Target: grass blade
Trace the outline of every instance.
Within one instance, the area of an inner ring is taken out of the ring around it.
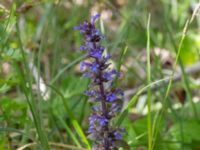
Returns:
[[[150,87],[157,84],[161,82],[163,82],[169,79],[167,78],[163,78],[165,79],[161,79],[151,83],[147,85],[139,90],[138,91],[131,99],[127,106],[125,107],[119,116],[116,123],[117,126],[120,126],[123,121],[126,117],[126,115],[128,112],[128,110],[132,108],[132,107],[135,103],[140,95],[146,90]]]
[[[25,96],[30,109],[33,116],[34,123],[38,134],[41,145],[44,150],[49,150],[50,148],[48,142],[48,140],[46,136],[41,122],[40,117],[36,108],[35,100],[34,100],[32,91],[31,87],[32,87],[31,81],[32,83],[31,79],[27,79],[26,77],[31,77],[30,73],[29,75],[29,70],[27,65],[27,61],[25,55],[25,54],[22,43],[20,35],[20,32],[18,23],[16,23],[16,25],[18,40],[22,56],[22,60],[25,67],[25,74],[22,70],[21,72],[21,76],[23,83],[22,87],[24,91]],[[26,86],[26,82],[28,82],[28,87]],[[18,66],[18,70],[20,70],[19,68]]]
[[[55,88],[53,86],[49,85],[48,85],[50,88],[60,96],[62,101],[67,113],[68,113],[68,114],[73,126],[77,133],[80,137],[84,144],[86,145],[88,150],[92,149],[91,148],[89,142],[86,137],[81,127],[78,122],[75,118],[73,114],[69,108],[69,107],[65,99],[64,95]]]
[[[147,92],[147,103],[148,113],[147,120],[148,124],[147,122],[148,134],[148,149],[151,150],[152,150],[152,129],[151,114],[151,91],[150,87],[148,87]],[[151,15],[149,14],[147,26],[147,45],[146,49],[147,57],[147,84],[150,84],[151,80],[151,71],[150,56],[150,23]]]

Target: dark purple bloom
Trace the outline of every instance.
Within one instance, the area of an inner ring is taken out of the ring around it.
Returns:
[[[98,93],[97,92],[93,90],[94,91],[85,91],[84,94],[90,97],[94,96]]]
[[[109,113],[110,116],[113,116],[120,111],[122,106],[118,105],[120,104],[114,103],[113,103],[111,107],[111,111]]]
[[[92,102],[95,102],[93,107],[91,116],[89,118],[89,127],[88,132],[96,143],[97,150],[102,149],[107,150],[116,149],[117,147],[115,143],[117,140],[121,140],[122,137],[121,130],[117,129],[111,126],[112,117],[116,116],[122,107],[121,104],[121,100],[123,96],[123,92],[119,89],[114,88],[112,85],[115,78],[120,76],[119,72],[109,67],[110,63],[108,62],[111,57],[110,53],[106,55],[104,53],[105,48],[101,45],[101,41],[103,38],[103,36],[99,30],[95,28],[95,23],[100,16],[100,14],[91,17],[90,22],[85,22],[79,26],[75,27],[75,30],[79,30],[84,37],[85,44],[80,47],[81,51],[87,52],[87,56],[90,61],[88,62],[82,62],[80,65],[80,70],[85,70],[84,77],[90,78],[92,82],[91,83],[88,90],[83,93],[88,96]]]
[[[103,50],[104,52],[104,47],[98,47],[100,48],[93,49],[90,51],[89,56],[91,57],[100,59],[102,56]]]
[[[103,76],[104,80],[109,81],[115,79],[113,78],[118,76],[119,78],[120,75],[114,68],[112,71],[108,71],[103,74]]]
[[[102,126],[102,127],[107,125],[109,120],[107,118],[103,117],[99,117],[99,125]]]
[[[115,139],[117,140],[121,140],[122,139],[122,135],[119,131],[115,131],[117,132],[114,132]]]
[[[86,68],[90,66],[91,66],[91,64],[86,62],[81,62],[80,67],[81,72],[82,71]]]
[[[90,21],[93,26],[95,22],[99,17],[100,19],[100,14],[96,14],[95,16],[92,16]]]
[[[84,72],[83,77],[88,78],[92,78],[92,74],[88,73],[85,73]]]
[[[93,63],[90,67],[91,72],[96,73],[98,72],[100,64],[99,66],[99,64],[95,62],[96,63]]]
[[[97,115],[93,115],[89,117],[89,120],[90,124],[93,124],[98,120],[98,116]]]
[[[117,100],[117,96],[113,93],[110,94],[106,96],[106,101],[109,102],[113,102]]]
[[[90,125],[88,131],[90,133],[95,133],[96,132],[95,127]]]
[[[80,46],[80,50],[83,51],[83,50],[87,50],[87,47],[85,46]]]

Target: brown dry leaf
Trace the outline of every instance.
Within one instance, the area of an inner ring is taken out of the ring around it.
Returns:
[[[16,12],[18,13],[22,13],[23,14],[30,10],[33,6],[33,4],[23,3],[25,4],[23,4],[19,7],[17,8]]]
[[[181,89],[177,89],[174,91],[176,95],[178,98],[179,102],[183,105],[185,103],[186,97],[186,92],[182,87]]]

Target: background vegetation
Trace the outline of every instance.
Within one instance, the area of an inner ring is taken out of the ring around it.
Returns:
[[[105,37],[104,45],[112,55],[113,65],[121,70],[122,75],[117,84],[125,91],[124,108],[121,114],[112,124],[123,126],[127,132],[124,136],[124,142],[119,143],[122,149],[141,150],[200,150],[200,94],[200,62],[200,38],[199,34],[200,25],[199,10],[200,5],[198,0],[94,0],[33,0],[0,0],[0,6],[0,132],[0,150],[13,149],[40,149],[44,150],[53,149],[90,149],[92,143],[87,137],[88,118],[90,111],[91,104],[87,102],[87,98],[82,93],[87,87],[88,83],[79,70],[79,63],[84,57],[79,48],[82,42],[81,37],[73,28],[89,18],[91,14],[97,12],[101,13],[101,20],[97,23]]]

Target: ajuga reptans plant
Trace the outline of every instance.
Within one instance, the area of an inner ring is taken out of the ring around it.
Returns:
[[[121,108],[121,100],[123,96],[123,92],[119,89],[114,86],[113,82],[120,74],[115,70],[110,67],[109,59],[112,57],[108,54],[105,54],[104,49],[105,49],[101,44],[103,37],[100,30],[96,29],[95,24],[96,20],[101,16],[98,14],[91,17],[90,21],[85,22],[79,26],[75,27],[75,30],[80,30],[80,32],[84,37],[84,45],[80,47],[80,51],[85,51],[87,54],[87,61],[82,62],[80,65],[80,70],[86,70],[84,77],[91,79],[91,83],[88,88],[88,90],[84,92],[89,98],[90,96],[90,101],[94,103],[92,109],[92,113],[89,118],[89,127],[88,132],[90,137],[95,141],[95,145],[93,149],[98,150],[113,150],[117,149],[117,141],[121,140],[123,130],[119,128],[113,127],[111,121],[113,117],[115,117]]]

